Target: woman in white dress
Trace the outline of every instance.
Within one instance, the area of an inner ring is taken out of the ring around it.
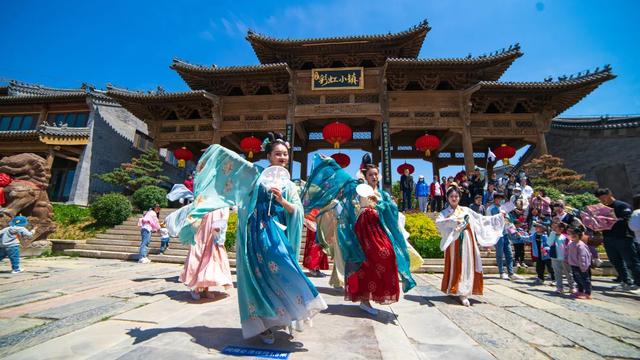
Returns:
[[[445,265],[441,288],[446,294],[457,296],[465,307],[471,305],[468,299],[469,295],[483,295],[483,272],[480,251],[480,247],[493,246],[502,235],[505,224],[505,213],[501,211],[501,213],[493,216],[483,216],[466,207],[459,205],[460,197],[460,190],[454,185],[448,188],[446,196],[449,206],[440,213],[436,221],[436,225],[442,237],[440,245],[441,250],[445,252]]]

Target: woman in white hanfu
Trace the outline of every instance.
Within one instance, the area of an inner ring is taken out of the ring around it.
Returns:
[[[440,290],[450,295],[458,296],[464,306],[470,306],[468,298],[471,295],[483,295],[483,272],[479,247],[493,246],[502,235],[505,224],[505,212],[492,216],[483,216],[466,207],[459,205],[460,191],[457,186],[453,185],[446,191],[446,197],[450,206],[441,212],[436,221],[436,225],[442,237],[440,245],[441,250],[445,252],[445,261],[444,274]]]

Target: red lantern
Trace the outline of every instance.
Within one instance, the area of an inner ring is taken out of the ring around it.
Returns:
[[[346,168],[350,163],[350,158],[348,155],[341,153],[336,153],[330,156],[336,161],[336,163],[339,165],[343,168]]]
[[[413,174],[415,170],[414,166],[405,162],[405,163],[399,166],[398,165],[397,172],[402,175],[403,174],[404,174],[405,169],[408,169],[410,174]]]
[[[504,165],[509,165],[509,159],[515,155],[516,151],[514,147],[506,145],[507,144],[502,144],[501,146],[497,148],[493,151],[496,157],[497,158],[502,160]]]
[[[434,135],[424,134],[417,139],[415,143],[416,149],[420,151],[424,151],[426,157],[430,156],[431,152],[437,150],[440,146],[440,139]]]
[[[178,161],[177,166],[180,168],[184,168],[186,165],[186,161],[190,161],[193,157],[193,153],[185,147],[180,148],[173,151],[174,155]]]
[[[323,139],[333,145],[335,149],[339,149],[341,145],[347,142],[352,139],[352,129],[348,125],[339,122],[335,122],[327,125],[323,128]]]
[[[258,138],[254,136],[249,136],[251,137],[246,137],[241,140],[240,145],[241,149],[247,154],[248,159],[252,159],[254,154],[260,152],[261,150],[262,143]]]

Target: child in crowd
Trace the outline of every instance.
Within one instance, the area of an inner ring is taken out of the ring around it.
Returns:
[[[20,239],[24,237],[32,237],[35,232],[35,227],[32,232],[25,228],[28,224],[28,219],[23,216],[16,216],[11,221],[8,226],[0,231],[0,261],[4,260],[5,257],[8,257],[11,263],[12,269],[11,273],[14,274],[24,271],[24,269],[20,268]]]
[[[591,254],[589,248],[582,240],[584,233],[584,227],[578,226],[569,230],[569,238],[571,241],[567,248],[567,262],[571,267],[574,279],[577,284],[578,292],[574,295],[578,299],[591,299],[591,272],[590,268],[591,264]]]
[[[161,238],[160,254],[164,254],[164,253],[168,248],[170,240],[169,232],[166,225],[165,221],[161,221],[160,224],[160,230],[159,230]]]
[[[510,234],[511,241],[514,247],[515,254],[514,257],[514,262],[515,266],[525,268],[529,267],[525,263],[525,242],[529,235],[526,231],[521,220],[516,218],[513,223],[515,227],[514,232]]]
[[[554,280],[554,275],[549,254],[550,248],[548,244],[547,226],[540,222],[537,222],[533,224],[535,231],[529,238],[529,241],[532,245],[532,257],[536,263],[536,267],[537,277],[535,283],[536,285],[540,285],[544,283],[545,267],[551,276],[551,280]]]
[[[474,203],[469,206],[470,210],[471,209],[477,213],[484,215],[486,211],[484,206],[482,202],[483,198],[483,196],[479,194],[474,197]]]
[[[562,295],[564,291],[563,282],[563,275],[566,277],[571,293],[575,293],[574,283],[571,268],[565,260],[566,252],[566,247],[568,244],[568,240],[564,234],[567,228],[566,224],[559,222],[554,222],[552,225],[552,230],[549,235],[548,240],[550,251],[549,251],[551,259],[552,267],[554,271],[556,283],[556,292]]]

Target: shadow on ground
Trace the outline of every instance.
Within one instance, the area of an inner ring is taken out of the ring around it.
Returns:
[[[273,345],[267,345],[262,343],[259,338],[246,339],[242,339],[242,331],[238,328],[216,328],[204,326],[188,327],[152,328],[148,329],[132,328],[126,334],[135,339],[133,345],[141,344],[163,334],[179,332],[187,334],[192,337],[195,343],[209,349],[215,349],[220,352],[229,345],[292,352],[307,352],[302,343],[294,341],[293,337],[282,331],[276,331],[276,343]]]

